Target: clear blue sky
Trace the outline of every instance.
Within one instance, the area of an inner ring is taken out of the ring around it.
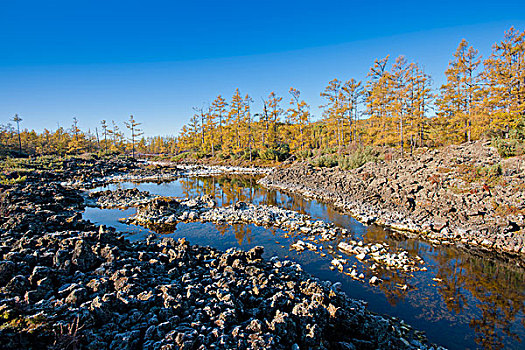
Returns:
[[[443,72],[460,40],[466,38],[487,57],[493,43],[502,39],[504,31],[512,25],[521,30],[525,29],[525,1],[373,1],[218,1],[129,1],[96,0],[42,1],[0,0],[0,124],[6,124],[17,112],[23,119],[22,126],[32,129],[56,128],[58,123],[69,128],[74,115],[83,129],[94,129],[102,119],[122,122],[132,114],[141,122],[147,135],[175,135],[192,114],[192,106],[200,106],[221,94],[229,99],[236,86],[253,97],[258,110],[261,98],[274,91],[288,99],[287,91],[292,86],[302,91],[314,114],[319,116],[320,92],[331,78],[363,80],[373,60],[389,54],[394,57],[401,54],[423,65],[438,86],[443,80]]]

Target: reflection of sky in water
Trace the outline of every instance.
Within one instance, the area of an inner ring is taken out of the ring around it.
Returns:
[[[349,296],[367,301],[371,310],[399,317],[415,327],[426,332],[430,340],[451,348],[523,348],[524,344],[516,339],[525,339],[525,270],[483,256],[479,256],[451,247],[434,247],[425,242],[413,239],[398,238],[390,232],[376,226],[366,227],[347,215],[343,215],[325,204],[276,191],[268,191],[259,187],[254,177],[220,177],[216,178],[188,178],[162,184],[148,183],[137,184],[129,183],[112,184],[95,190],[137,187],[143,191],[165,196],[185,197],[209,194],[215,197],[219,205],[228,205],[240,200],[253,203],[274,205],[307,214],[315,218],[330,221],[349,230],[357,237],[361,237],[367,242],[386,242],[395,250],[400,249],[407,250],[411,256],[419,255],[425,260],[428,271],[416,271],[413,275],[384,270],[372,272],[366,264],[361,269],[368,278],[374,273],[385,281],[376,287],[352,279],[348,276],[329,269],[331,259],[342,252],[329,252],[328,245],[336,246],[338,242],[322,242],[325,257],[310,251],[299,253],[289,250],[289,245],[296,241],[297,237],[286,237],[285,232],[279,229],[257,227],[253,225],[217,225],[210,223],[179,223],[174,233],[168,235],[176,238],[185,237],[193,244],[208,245],[223,250],[234,246],[246,250],[258,245],[264,245],[266,257],[276,256],[292,259],[302,264],[305,270],[323,280],[339,281]],[[116,220],[135,214],[135,208],[125,210],[86,208],[84,218],[101,224],[105,224],[130,233],[130,239],[141,239],[152,232],[144,228],[122,224]],[[405,284],[411,287],[405,292],[399,287]]]

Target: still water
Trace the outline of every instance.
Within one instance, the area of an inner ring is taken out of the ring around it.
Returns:
[[[306,237],[295,237],[280,229],[259,227],[247,224],[231,225],[220,225],[209,223],[179,223],[173,233],[163,234],[174,238],[185,237],[193,244],[208,245],[223,250],[233,247],[246,250],[258,245],[264,246],[266,258],[274,256],[299,262],[307,272],[323,280],[342,282],[342,288],[349,296],[367,301],[370,310],[398,317],[420,330],[425,331],[431,341],[452,349],[501,349],[525,349],[525,270],[512,264],[485,255],[466,251],[455,247],[435,246],[419,240],[402,238],[392,232],[376,226],[364,226],[349,216],[341,213],[329,205],[278,191],[267,190],[257,185],[255,177],[241,176],[231,177],[183,178],[167,183],[120,183],[94,189],[99,190],[136,187],[140,190],[164,196],[193,197],[207,194],[213,196],[219,205],[229,205],[238,201],[244,201],[249,203],[273,205],[307,214],[314,218],[332,222],[351,231],[354,237],[362,239],[366,242],[387,242],[393,250],[402,249],[408,251],[411,256],[419,255],[425,262],[426,271],[405,273],[389,270],[371,270],[369,266],[355,262],[357,268],[369,278],[372,274],[381,278],[384,282],[377,286],[355,280],[344,274],[330,269],[330,261],[341,252],[331,250],[330,246],[337,246],[339,241],[323,242],[325,257],[319,252],[305,251],[300,253],[289,249],[290,244]],[[136,210],[85,208],[84,219],[114,227],[120,231],[127,232],[131,240],[142,239],[153,232],[145,228],[121,224],[118,219],[133,215]]]

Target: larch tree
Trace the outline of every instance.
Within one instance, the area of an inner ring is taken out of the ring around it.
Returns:
[[[198,150],[199,138],[201,134],[201,129],[202,127],[200,123],[200,118],[198,114],[194,114],[190,119],[187,130],[188,140],[188,150],[190,149],[196,151]]]
[[[349,122],[350,136],[350,141],[356,141],[357,135],[358,110],[358,106],[361,101],[362,96],[363,92],[362,82],[360,80],[359,82],[352,78],[344,83],[343,87],[342,85],[343,100],[346,106],[345,110],[347,114]]]
[[[263,109],[261,113],[257,113],[253,116],[258,116],[259,118],[261,143],[261,147],[266,147],[267,145],[268,136],[269,130],[269,112],[268,105],[267,101],[263,98],[262,97]]]
[[[323,92],[320,93],[320,96],[326,99],[326,104],[320,106],[323,110],[323,116],[328,132],[333,134],[333,138],[336,142],[336,146],[340,148],[344,146],[344,128],[343,115],[345,111],[345,107],[341,88],[342,82],[337,79],[333,79],[328,83]]]
[[[253,137],[254,131],[254,127],[252,119],[252,115],[251,104],[253,103],[253,99],[247,93],[244,99],[244,114],[243,112],[244,118],[245,131],[246,137],[245,135],[246,144],[250,153],[250,162],[252,159],[252,150],[255,146],[255,138]]]
[[[240,90],[237,88],[235,91],[230,104],[230,108],[228,116],[228,122],[230,126],[230,131],[228,134],[227,143],[234,153],[236,153],[242,150],[241,136],[245,109],[244,104],[244,100],[241,95]]]
[[[131,136],[129,140],[131,141],[132,153],[132,158],[135,158],[135,148],[138,138],[143,135],[143,134],[142,130],[138,127],[142,124],[137,122],[133,116],[134,115],[130,115],[128,122],[125,122],[125,125],[131,133]]]
[[[217,116],[214,112],[213,106],[209,105],[206,112],[204,113],[206,120],[205,124],[206,134],[205,132],[206,138],[206,148],[209,147],[211,152],[212,157],[216,154],[214,153],[215,149],[215,141],[217,136],[215,131],[216,127],[216,120]]]
[[[427,112],[434,98],[431,86],[432,82],[430,75],[426,74],[422,68],[414,62],[411,66],[412,70],[410,77],[411,100],[412,118],[413,122],[412,135],[415,139],[410,143],[413,148],[418,142],[420,148],[422,147],[428,123]]]
[[[307,103],[300,98],[300,91],[292,87],[289,91],[291,98],[289,104],[290,106],[288,110],[288,117],[291,123],[292,133],[294,137],[292,141],[292,148],[295,150],[299,150],[303,151],[306,147],[308,135],[308,127],[310,116],[309,107]],[[297,139],[295,136],[297,130],[300,136]]]
[[[278,131],[277,129],[280,122],[281,116],[284,112],[280,105],[283,98],[276,95],[275,92],[271,92],[265,102],[265,106],[267,103],[268,113],[269,128],[268,135],[268,142],[272,147],[276,147],[280,140],[278,138]]]
[[[104,138],[105,153],[107,154],[108,150],[107,141],[108,130],[108,126],[105,119],[101,121],[101,126]]]
[[[386,139],[388,132],[387,107],[389,105],[391,96],[389,92],[390,74],[386,69],[389,59],[389,55],[384,58],[375,60],[367,75],[369,79],[365,87],[365,92],[366,112],[369,117],[366,133],[367,137],[367,141],[371,144],[379,144],[386,145]]]
[[[504,134],[508,137],[509,130],[517,125],[523,117],[525,112],[525,31],[521,32],[512,27],[505,33],[504,38],[501,42],[494,44],[491,56],[483,62],[484,66],[484,71],[482,77],[485,84],[483,95],[485,98],[483,102],[485,110],[489,117],[488,125],[495,131]]]
[[[391,111],[392,116],[397,122],[398,128],[398,140],[401,151],[401,156],[404,157],[404,152],[406,125],[408,117],[409,86],[408,81],[408,77],[410,73],[410,68],[408,62],[404,56],[399,56],[395,61],[392,67],[391,81],[392,97],[391,102],[388,107]]]
[[[100,152],[100,141],[98,129],[99,128],[95,127],[95,132],[97,144],[97,148]]]
[[[205,143],[206,123],[206,117],[205,112],[203,107],[193,107],[193,109],[195,113],[196,118],[198,118],[200,122],[199,123],[201,127],[200,128],[200,147],[201,151],[205,152]]]
[[[117,123],[113,120],[112,121],[112,126],[111,133],[113,140],[113,150],[119,152],[123,151],[124,143],[124,135],[122,131],[120,129]]]
[[[245,126],[244,129],[246,144],[249,150],[249,160],[252,161],[252,149],[254,146],[253,128],[252,121],[251,107],[251,103],[253,103],[253,99],[247,94],[244,99],[243,104],[244,102],[244,110],[243,114],[244,118],[243,125]]]
[[[220,95],[218,95],[216,99],[213,101],[211,106],[212,108],[212,113],[214,114],[215,120],[218,120],[219,130],[219,143],[222,150],[223,140],[223,136],[224,132],[223,127],[224,118],[227,112],[226,108],[227,104],[225,99]]]
[[[78,126],[78,121],[76,117],[73,117],[73,122],[71,126],[71,132],[73,136],[70,141],[68,147],[68,152],[74,154],[78,154],[83,148],[82,141],[80,137],[81,131],[79,127]]]
[[[189,124],[187,125],[183,125],[180,132],[179,136],[177,139],[178,149],[181,151],[187,151],[191,149],[191,145],[190,145],[192,142],[189,133]]]
[[[20,125],[19,127],[21,120],[22,122],[22,118],[20,118],[18,114],[15,114],[14,118],[12,119],[17,125],[18,144],[19,148],[19,152],[22,153],[22,145],[20,133]]]
[[[477,69],[481,62],[481,58],[477,50],[470,46],[464,38],[460,43],[446,72],[447,83],[441,86],[440,90],[440,94],[436,102],[441,117],[449,118],[451,122],[451,133],[457,137],[462,135],[465,142],[470,141],[472,136],[472,126],[474,115],[477,111],[476,108],[481,90],[480,79]]]

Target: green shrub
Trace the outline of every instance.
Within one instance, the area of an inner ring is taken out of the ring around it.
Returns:
[[[295,153],[295,156],[299,159],[304,160],[312,157],[313,156],[313,152],[309,149],[305,149],[307,150],[300,150]]]
[[[197,152],[192,152],[190,156],[191,156],[192,159],[197,160],[205,158],[207,155],[207,153],[203,151],[195,151]]]
[[[379,153],[371,146],[361,147],[357,148],[355,152],[347,156],[341,157],[339,161],[339,165],[341,168],[346,170],[358,168],[369,162],[374,162],[378,161],[379,157]]]
[[[229,152],[219,152],[217,155],[218,158],[222,160],[224,160],[230,158],[230,156]]]
[[[517,124],[515,128],[512,129],[509,133],[509,138],[522,141],[522,142],[525,141],[525,116],[521,116],[521,117]]]
[[[256,150],[251,150],[247,149],[241,152],[240,159],[247,160],[255,160],[257,157],[258,159],[258,151]]]
[[[317,154],[320,156],[329,154],[333,154],[337,152],[337,149],[333,147],[329,147],[325,148],[319,149]]]
[[[487,175],[492,176],[498,176],[502,175],[503,172],[502,167],[500,163],[497,163],[487,168],[487,172],[486,170]]]
[[[505,158],[514,156],[515,154],[515,148],[510,144],[500,139],[498,139],[493,142],[493,145],[497,150],[501,157]]]
[[[177,162],[181,161],[185,159],[189,156],[189,152],[185,152],[176,155],[170,158],[172,159],[169,159],[173,162]]]
[[[339,164],[338,157],[334,155],[324,155],[314,158],[312,158],[309,162],[312,166],[319,167],[327,167],[329,168],[337,166]]]
[[[288,145],[286,144],[282,144],[278,146],[273,148],[268,148],[261,150],[257,151],[257,155],[260,159],[268,161],[284,161],[290,157],[290,150]]]
[[[271,148],[267,149],[259,150],[258,153],[259,158],[266,161],[272,161],[277,160],[279,159],[279,155],[277,151]]]
[[[275,148],[275,149],[278,155],[278,161],[284,161],[290,157],[290,149],[288,144],[282,144]]]
[[[12,185],[22,183],[26,181],[27,177],[28,176],[20,176],[19,174],[17,178],[7,178],[5,175],[1,174],[0,174],[0,184],[5,185]]]
[[[501,157],[506,158],[515,156],[523,152],[523,144],[516,139],[511,139],[505,140],[501,139],[497,139],[492,142],[492,144],[497,150]]]

